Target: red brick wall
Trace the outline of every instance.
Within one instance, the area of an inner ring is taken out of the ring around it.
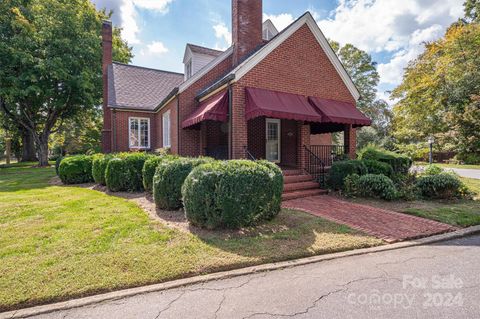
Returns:
[[[234,158],[244,158],[243,146],[247,144],[247,132],[244,114],[245,100],[245,87],[255,87],[308,96],[314,96],[355,103],[355,100],[310,30],[305,24],[288,39],[273,51],[242,78],[233,85],[233,112],[232,116],[234,132],[234,137],[232,142]],[[303,145],[310,144],[308,125],[300,128],[297,145],[298,150],[303,149]],[[298,154],[298,162],[304,161],[302,154]]]
[[[129,122],[128,117],[150,118],[150,145],[153,150],[157,144],[157,133],[155,117],[154,113],[137,112],[125,111],[120,111],[116,110],[118,111],[113,111],[112,118],[113,123],[114,121],[114,126],[112,130],[115,133],[113,147],[113,151],[116,152],[130,151],[129,144]]]
[[[162,119],[164,114],[168,111],[170,111],[170,127],[171,151],[174,155],[178,153],[178,138],[177,107],[177,99],[174,99],[169,103],[157,113],[155,115],[156,139],[156,144],[153,145],[155,149],[164,148],[163,141],[163,121]]]
[[[231,69],[232,61],[232,56],[229,56],[192,85],[187,89],[179,94],[178,98],[180,103],[179,110],[180,125],[198,106],[198,103],[195,98],[199,91],[212,84]],[[179,137],[179,154],[185,156],[198,156],[202,154],[200,136],[199,131],[192,129],[181,129]]]
[[[265,117],[259,117],[247,122],[248,128],[247,127],[248,145],[248,149],[256,159],[265,159],[266,155],[265,151],[266,145],[266,121]]]
[[[233,60],[233,64],[236,65],[246,56],[258,46],[263,43],[262,34],[262,0],[232,0],[232,42],[234,46]]]
[[[325,134],[314,134],[310,135],[310,144],[313,145],[332,145],[332,135],[329,133]]]
[[[298,129],[298,125],[297,121],[287,120],[282,120],[281,123],[281,164],[287,166],[296,166],[297,162],[297,154],[296,156],[297,149]]]

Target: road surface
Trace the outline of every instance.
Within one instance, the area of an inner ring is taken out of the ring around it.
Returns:
[[[70,310],[41,315],[35,318],[51,319],[56,318],[159,318],[255,318],[406,318],[480,318],[480,235],[470,237],[423,246],[413,247],[327,261],[270,272],[250,275],[165,291],[145,294]]]

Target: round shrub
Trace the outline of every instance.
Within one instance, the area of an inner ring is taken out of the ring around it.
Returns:
[[[429,175],[420,177],[417,181],[416,185],[418,189],[423,197],[428,198],[448,199],[461,196],[463,185],[461,181],[455,175],[444,173],[436,175]]]
[[[438,175],[442,173],[443,171],[444,170],[440,167],[436,165],[432,164],[426,166],[424,170],[424,174],[427,175]]]
[[[164,209],[177,209],[182,207],[182,199],[181,188],[186,178],[195,167],[213,160],[209,158],[179,158],[171,161],[163,161],[157,166],[153,181],[153,193],[155,202],[158,207]]]
[[[359,152],[359,159],[366,160],[374,160],[386,163],[390,165],[393,169],[394,173],[403,174],[407,174],[413,162],[409,157],[396,153],[372,146],[367,146]]]
[[[159,156],[154,156],[146,160],[143,167],[142,172],[143,186],[146,191],[151,192],[152,192],[153,188],[153,177],[154,177],[157,166],[163,161],[168,160],[172,160],[176,157],[169,155],[163,155]]]
[[[344,189],[344,181],[345,177],[352,174],[363,175],[368,174],[367,168],[363,161],[357,160],[347,160],[343,161],[338,161],[333,163],[329,173],[328,181],[331,188],[335,190]]]
[[[387,200],[391,200],[395,198],[396,194],[396,190],[393,182],[391,179],[384,175],[366,174],[368,175],[361,176],[356,183],[356,189],[359,196],[366,197],[379,198]]]
[[[75,184],[88,183],[93,181],[92,172],[92,157],[84,155],[78,155],[74,156],[63,158],[60,163],[58,169],[60,178],[64,184]]]
[[[102,185],[106,185],[105,176],[106,169],[109,161],[113,158],[113,155],[107,154],[97,154],[93,156],[92,169],[92,175],[95,182],[96,183]]]
[[[375,160],[362,160],[367,169],[368,174],[374,174],[378,175],[379,174],[384,175],[390,177],[393,175],[393,169],[391,165],[387,163],[382,162]]]
[[[108,188],[111,192],[126,191],[130,192],[141,191],[143,188],[142,172],[144,163],[150,156],[144,153],[123,153],[119,154],[108,162],[105,174],[105,181]]]
[[[279,166],[271,162],[265,160],[256,161],[257,163],[266,167],[270,170],[270,172],[272,179],[272,195],[271,208],[266,210],[273,213],[273,216],[268,216],[268,213],[264,214],[266,219],[271,219],[277,215],[281,208],[283,188],[284,184],[284,178],[283,173]]]
[[[281,196],[283,186],[278,185],[284,178],[279,176],[278,169],[263,161],[259,162],[240,160],[208,163],[197,167],[189,174],[182,188],[183,200],[187,219],[194,225],[211,229],[220,228],[237,228],[252,225],[264,220],[269,220],[275,217],[280,211],[278,200]]]

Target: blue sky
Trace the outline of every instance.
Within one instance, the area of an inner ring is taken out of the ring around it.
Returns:
[[[449,25],[463,15],[462,0],[263,0],[264,19],[270,18],[280,30],[308,10],[313,14],[320,27],[326,36],[343,44],[350,43],[371,54],[378,65],[381,81],[379,88],[379,97],[386,99],[388,91],[400,83],[404,66],[422,52],[425,43],[441,37]],[[122,36],[133,46],[135,57],[132,64],[173,71],[183,72],[182,60],[186,43],[192,43],[219,49],[226,49],[230,44],[231,32],[231,0],[92,0],[98,8],[106,8],[114,12],[113,23],[123,28]]]

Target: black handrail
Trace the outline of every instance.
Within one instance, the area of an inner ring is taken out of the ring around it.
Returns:
[[[253,161],[256,161],[256,159],[248,149],[247,146],[244,146],[245,154],[245,156],[249,159]]]
[[[346,146],[342,145],[310,145],[309,148],[310,151],[324,162],[325,166],[330,167],[333,162],[343,160],[348,158]]]
[[[326,182],[326,175],[325,162],[321,159],[306,146],[304,144],[304,148],[307,156],[306,157],[306,165],[305,169],[322,187],[325,186]]]

